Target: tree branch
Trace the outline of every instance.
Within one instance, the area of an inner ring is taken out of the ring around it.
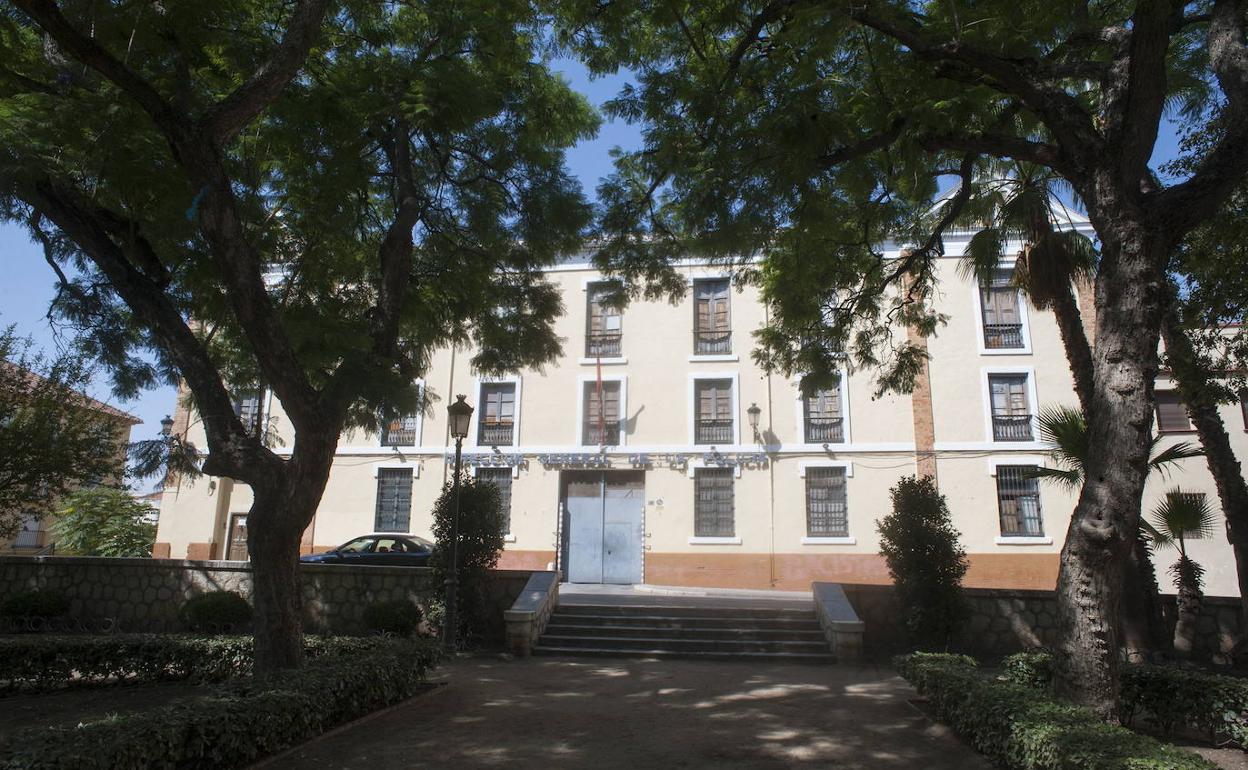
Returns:
[[[972,134],[926,134],[919,137],[920,146],[930,151],[942,150],[973,153],[1003,158],[1011,158],[1048,167],[1070,179],[1076,174],[1075,165],[1062,156],[1062,149],[1052,144],[1028,140],[1007,134],[984,132]]]
[[[871,153],[889,146],[899,138],[906,125],[906,119],[897,117],[888,128],[877,134],[870,135],[852,144],[841,147],[819,156],[817,160],[823,168],[830,168],[845,162],[862,157]]]

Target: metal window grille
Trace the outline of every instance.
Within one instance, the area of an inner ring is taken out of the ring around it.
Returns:
[[[998,466],[996,476],[1000,522],[1002,537],[1023,536],[1028,537],[1044,535],[1039,490],[1038,479],[1028,477],[1028,473],[1034,470],[1037,466]]]
[[[808,537],[848,537],[848,523],[845,468],[806,468],[806,500]]]
[[[513,478],[511,468],[477,468],[477,481],[494,484],[499,490],[500,496],[500,508],[504,522],[504,533],[510,533],[512,489]]]
[[[261,393],[250,393],[241,396],[235,400],[235,411],[237,416],[249,435],[253,436],[257,435],[261,416]]]
[[[510,446],[514,443],[515,383],[495,383],[482,386],[482,411],[478,425],[478,444],[488,446]]]
[[[810,443],[844,443],[844,429],[839,389],[819,390],[803,399],[805,442]]]
[[[734,512],[734,477],[732,468],[700,468],[695,470],[695,537],[731,537],[735,535]]]
[[[732,380],[703,380],[697,382],[695,393],[695,444],[734,444],[734,420],[732,402]]]
[[[386,447],[395,446],[414,446],[416,442],[417,415],[404,415],[387,421],[383,425],[381,440],[381,445]]]
[[[694,353],[700,355],[731,354],[730,282],[725,279],[712,280],[695,281],[694,290],[695,309],[694,330]]]
[[[410,518],[413,474],[410,468],[383,468],[378,470],[376,507],[374,532],[408,532],[410,528]]]

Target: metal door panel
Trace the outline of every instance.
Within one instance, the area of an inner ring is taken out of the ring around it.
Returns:
[[[568,580],[577,583],[601,583],[603,578],[603,519],[601,481],[600,477],[592,480],[569,480],[566,491],[566,503],[568,518],[569,551],[568,562]]]
[[[606,475],[603,497],[603,546],[602,583],[633,584],[641,581],[642,557],[642,514],[644,503],[644,484],[638,479],[621,479]]]

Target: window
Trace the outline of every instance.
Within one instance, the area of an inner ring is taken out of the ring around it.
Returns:
[[[409,532],[413,473],[410,468],[379,468],[377,474],[377,494],[374,532]]]
[[[696,468],[695,473],[695,537],[733,537],[735,533],[734,520],[734,477],[732,468]]]
[[[477,468],[477,478],[479,482],[494,484],[499,489],[500,497],[500,508],[504,522],[504,533],[511,533],[511,505],[513,476],[511,467],[501,468]]]
[[[24,549],[36,549],[43,546],[46,534],[41,517],[27,512],[21,516],[21,528],[17,533],[12,544],[13,550]]]
[[[515,383],[488,383],[481,386],[481,411],[479,421],[478,444],[492,446],[511,446],[514,442],[513,434],[515,414]]]
[[[1013,284],[1012,273],[1006,270],[996,272],[990,281],[981,283],[980,292],[984,343],[984,349],[1021,349],[1025,347],[1022,332],[1022,325],[1018,290]]]
[[[996,470],[996,477],[1001,533],[1003,537],[1042,537],[1044,533],[1041,512],[1038,479],[1028,477],[1028,472],[1034,470],[1037,466],[1019,466],[999,465]]]
[[[839,443],[845,440],[844,434],[843,413],[840,389],[821,389],[803,399],[803,424],[805,443]]]
[[[583,402],[584,406],[582,440],[583,445],[618,445],[620,441],[621,397],[621,382],[617,380],[610,381],[589,381],[584,383]]]
[[[694,341],[694,353],[699,355],[731,354],[730,282],[726,279],[694,281],[695,318]]]
[[[1158,432],[1179,432],[1190,431],[1194,429],[1189,417],[1186,407],[1175,390],[1156,390],[1155,397]]]
[[[732,380],[725,379],[721,380],[700,380],[695,383],[695,444],[734,444],[734,424],[732,386]]]
[[[260,393],[254,392],[242,395],[235,399],[234,406],[236,415],[249,435],[255,436],[259,435],[260,424],[262,409],[262,398]]]
[[[846,472],[844,468],[836,467],[809,467],[805,469],[806,485],[807,532],[809,537],[848,537],[846,482]]]
[[[417,438],[417,426],[418,416],[414,414],[399,416],[383,422],[381,438],[381,445],[386,447],[397,446],[415,446]]]
[[[989,376],[989,386],[992,413],[993,439],[997,441],[1029,441],[1033,439],[1032,428],[1032,418],[1028,396],[1028,379],[1026,374],[998,374]]]
[[[616,284],[591,284],[587,293],[587,318],[586,357],[618,357],[622,355],[622,323],[621,310],[603,303],[606,298],[619,288]]]

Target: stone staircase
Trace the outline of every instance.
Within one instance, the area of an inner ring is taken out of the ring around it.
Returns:
[[[533,650],[535,655],[578,655],[612,657],[671,657],[705,659],[755,659],[771,661],[837,662],[812,609],[724,606],[694,606],[586,604],[559,604]]]

